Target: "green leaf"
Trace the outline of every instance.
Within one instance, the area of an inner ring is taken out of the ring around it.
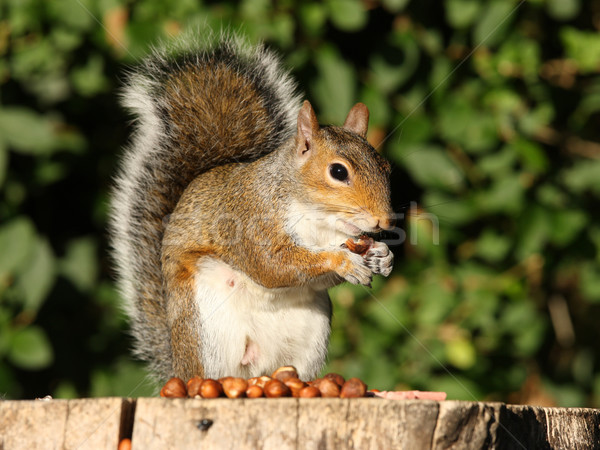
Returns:
[[[282,48],[287,50],[293,48],[295,44],[295,36],[294,36],[296,24],[293,18],[289,14],[281,13],[283,14],[278,14],[272,19],[271,23],[270,38]]]
[[[24,153],[37,154],[46,153],[53,148],[55,137],[50,121],[42,117],[31,110],[21,107],[4,107],[0,112],[0,134],[4,139],[13,149]]]
[[[20,81],[25,89],[36,96],[41,103],[51,103],[66,99],[69,93],[69,87],[64,76],[67,70],[67,54],[56,50],[50,40],[38,35],[32,35],[30,39],[24,40],[15,48],[15,52],[11,59],[11,77]]]
[[[60,270],[61,274],[71,281],[81,292],[86,292],[93,288],[97,279],[99,270],[98,266],[97,243],[93,237],[85,237],[72,240],[68,243],[66,253],[60,263]]]
[[[490,188],[486,190],[481,190],[476,193],[477,202],[481,211],[489,213],[505,213],[514,214],[519,212],[524,207],[524,188],[518,174],[511,174],[496,180],[494,180]]]
[[[465,370],[472,368],[476,362],[476,350],[471,341],[464,338],[456,338],[446,343],[446,354],[449,363],[460,369]]]
[[[552,225],[550,229],[550,240],[559,246],[562,247],[570,243],[585,226],[588,222],[588,217],[582,210],[566,209],[561,209],[554,214],[552,218]]]
[[[445,3],[446,15],[447,21],[452,27],[461,29],[470,26],[477,18],[480,12],[481,6],[481,2],[478,0],[447,0]]]
[[[356,31],[364,27],[368,18],[367,12],[362,2],[358,0],[327,0],[326,3],[328,7],[330,16],[333,23],[336,27],[344,31]]]
[[[13,319],[11,312],[7,309],[0,306],[0,358],[4,357],[8,351],[10,347],[10,343],[12,338],[13,332],[11,328],[11,323]],[[0,295],[0,299],[2,298]]]
[[[307,30],[308,34],[313,35],[320,35],[323,31],[325,22],[327,18],[327,11],[325,6],[320,3],[304,3],[304,1],[300,7],[300,19],[301,19],[303,28]]]
[[[157,44],[158,40],[163,37],[164,32],[160,26],[154,22],[140,21],[134,21],[128,24],[126,31],[127,53],[127,58],[136,61],[145,56],[149,53],[151,46]]]
[[[245,20],[258,21],[264,21],[270,14],[272,10],[272,6],[270,0],[243,0],[239,6],[239,10],[243,19]]]
[[[460,375],[453,374],[451,375],[444,375],[436,378],[428,385],[428,389],[436,391],[446,392],[448,400],[468,400],[470,401],[484,398],[484,390],[482,384]]]
[[[487,151],[494,147],[498,141],[498,135],[495,121],[492,115],[482,113],[465,95],[456,95],[439,106],[439,114],[438,125],[440,129],[440,135],[449,142],[456,144],[473,153],[479,153]]]
[[[377,329],[389,335],[404,333],[404,328],[410,320],[410,316],[405,300],[394,298],[386,301],[371,302],[368,307],[366,318],[374,323]]]
[[[540,253],[549,236],[550,232],[550,216],[547,210],[539,206],[533,206],[524,211],[523,215],[519,219],[519,228],[518,241],[516,247],[516,254],[518,259],[522,260],[534,253]]]
[[[394,132],[397,136],[390,139],[394,147],[398,147],[394,150],[399,155],[405,154],[403,149],[416,146],[416,144],[422,144],[430,140],[434,134],[435,131],[430,118],[423,114],[416,113],[402,118],[399,117],[395,122],[397,127]]]
[[[579,14],[581,6],[580,0],[547,0],[547,8],[549,15],[555,19],[565,21],[570,20],[574,18]]]
[[[600,160],[579,160],[571,168],[564,171],[560,176],[561,179],[566,187],[575,194],[581,194],[587,191],[593,192],[597,195],[600,195],[600,183],[597,182],[600,178]]]
[[[68,168],[66,164],[62,162],[45,162],[37,166],[34,174],[34,178],[37,183],[42,186],[50,185],[59,181],[63,179],[67,176],[68,172]]]
[[[383,0],[382,2],[385,8],[393,12],[398,12],[404,9],[405,9],[406,5],[411,1],[409,0]]]
[[[554,118],[555,114],[554,106],[547,102],[543,102],[535,108],[520,117],[519,120],[518,125],[525,135],[530,136],[535,136],[540,130],[542,128],[551,124],[551,122]]]
[[[39,239],[31,256],[29,259],[29,263],[19,276],[17,284],[24,295],[24,308],[33,311],[37,311],[47,296],[54,283],[55,277],[55,259],[51,248],[48,242],[44,239]]]
[[[507,0],[492,0],[486,3],[484,10],[477,20],[473,29],[473,38],[475,45],[483,45],[492,47],[503,40],[512,22],[516,16],[518,7],[513,1]]]
[[[0,139],[0,188],[2,188],[8,170],[9,158],[9,154],[8,150],[2,141]]]
[[[516,159],[514,150],[508,146],[503,146],[499,151],[486,155],[479,160],[479,169],[487,175],[493,178],[502,178],[512,173]]]
[[[83,96],[90,97],[99,93],[105,91],[109,88],[109,82],[104,73],[104,63],[100,54],[95,54],[90,57],[84,66],[76,68],[71,71],[71,78],[76,91]]]
[[[600,303],[600,268],[595,264],[587,262],[582,267],[580,276],[581,276],[580,288],[583,295],[589,302]]]
[[[54,358],[52,348],[44,331],[39,327],[34,325],[23,328],[17,331],[13,336],[10,349],[8,355],[9,360],[15,365],[22,369],[31,370],[39,370],[45,368],[51,364]]]
[[[0,226],[0,249],[3,249],[0,253],[0,274],[11,273],[21,270],[27,262],[31,254],[35,247],[36,232],[32,222],[26,216],[20,216]]]
[[[585,74],[597,72],[600,68],[600,34],[595,32],[580,30],[570,27],[562,29],[560,35],[562,41],[565,48],[566,56],[574,61],[578,66],[581,72]]]
[[[565,192],[558,187],[552,184],[547,183],[542,185],[537,189],[536,196],[539,202],[540,203],[546,206],[549,206],[557,208],[563,208],[567,205],[568,201],[568,197]]]
[[[476,245],[477,247],[477,254],[489,262],[497,262],[503,259],[506,255],[511,246],[511,242],[510,238],[499,234],[489,229],[484,231],[478,240]]]
[[[139,363],[135,363],[129,360],[121,359],[108,370],[96,370],[92,373],[91,380],[90,393],[92,397],[105,397],[109,396],[128,397],[150,397],[156,395],[156,387],[154,383],[148,379],[146,369]]]
[[[75,51],[77,47],[81,45],[83,38],[82,34],[75,32],[71,29],[66,27],[55,27],[51,32],[50,37],[53,43],[60,51],[65,52],[70,52]]]
[[[436,215],[440,220],[444,227],[448,230],[447,226],[453,228],[469,222],[479,215],[479,209],[470,198],[458,197],[450,194],[442,193],[435,191],[430,191],[425,194],[423,198],[423,208],[428,211]]]
[[[59,383],[55,389],[53,393],[53,398],[58,399],[74,399],[80,397],[78,392],[73,383],[66,381],[62,381],[64,382]]]
[[[518,138],[511,143],[511,145],[515,150],[515,152],[521,160],[526,170],[536,173],[544,173],[547,169],[549,165],[549,161],[540,145],[529,140]]]
[[[573,408],[580,407],[586,403],[586,393],[580,388],[582,387],[572,384],[563,383],[557,384],[553,384],[548,380],[546,378],[542,389],[548,392],[557,402],[557,406],[565,408]]]
[[[519,356],[532,356],[538,351],[543,339],[546,326],[543,321],[538,318],[539,317],[532,312],[530,320],[523,321],[522,327],[515,336],[514,340],[515,350]]]
[[[571,128],[577,131],[584,127],[590,116],[600,111],[600,77],[596,77],[595,81],[590,83],[585,89],[577,107],[569,119],[569,124]]]
[[[600,227],[596,226],[590,226],[586,231],[595,248],[595,258],[596,262],[600,263]]]
[[[313,86],[314,97],[319,108],[319,120],[323,123],[329,123],[342,124],[354,102],[355,98],[356,82],[354,70],[346,61],[342,59],[338,52],[331,47],[325,47],[319,51],[316,57],[316,65],[319,73]]]
[[[462,172],[448,156],[442,148],[433,146],[412,146],[404,149],[404,152],[400,155],[394,155],[398,161],[405,166],[410,176],[419,184],[426,187],[435,187],[443,190],[452,191],[458,190],[463,187],[464,178]]]
[[[430,256],[435,260],[439,260],[441,254],[444,250],[444,244],[440,245],[440,223],[437,215],[429,212],[419,211],[416,214],[411,212],[407,217],[407,229],[406,227],[407,242],[417,254]]]
[[[369,127],[382,127],[386,126],[390,119],[391,113],[389,103],[384,93],[376,89],[367,88],[360,94],[361,101],[369,107]]]
[[[439,280],[435,280],[428,276],[420,285],[418,291],[419,304],[416,313],[416,321],[421,325],[436,325],[444,321],[456,306],[456,297],[454,293],[439,283]]]
[[[58,23],[64,24],[70,28],[82,31],[86,31],[96,24],[98,14],[94,7],[96,2],[89,0],[79,0],[75,3],[69,1],[59,0],[50,2],[47,5],[48,13],[52,20]]]

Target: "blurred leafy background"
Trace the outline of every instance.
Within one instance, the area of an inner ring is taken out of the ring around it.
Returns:
[[[0,12],[0,396],[10,398],[148,395],[154,392],[141,365],[130,358],[126,324],[112,278],[106,238],[107,196],[121,148],[128,140],[130,118],[119,108],[117,91],[124,70],[144,55],[152,45],[191,27],[203,31],[231,26],[255,41],[263,40],[281,53],[323,122],[340,123],[353,102],[362,101],[372,110],[369,139],[393,161],[394,206],[404,217],[405,242],[394,247],[397,264],[389,280],[377,279],[372,291],[344,284],[332,291],[335,308],[328,369],[361,378],[379,389],[445,390],[450,398],[492,400],[543,405],[600,407],[600,2],[596,0],[419,0],[368,0],[203,2],[194,0],[2,0]]]

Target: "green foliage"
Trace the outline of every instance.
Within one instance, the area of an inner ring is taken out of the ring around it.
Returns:
[[[395,242],[396,267],[389,279],[375,279],[372,290],[343,284],[333,290],[334,316],[328,369],[363,378],[373,387],[445,390],[451,398],[482,399],[577,406],[600,406],[600,356],[598,322],[600,311],[599,139],[600,99],[600,40],[597,19],[600,2],[575,0],[496,1],[446,0],[442,2],[395,0],[364,2],[358,0],[209,2],[149,0],[68,1],[10,0],[0,5],[0,395],[16,399],[52,394],[59,397],[152,394],[141,366],[130,358],[126,326],[112,279],[105,232],[108,190],[120,149],[128,141],[128,119],[118,106],[117,89],[124,70],[157,43],[190,28],[203,32],[231,26],[255,41],[263,40],[280,51],[324,122],[341,123],[353,102],[363,101],[371,108],[370,140],[393,161],[394,206],[402,216],[400,233],[382,236]]]

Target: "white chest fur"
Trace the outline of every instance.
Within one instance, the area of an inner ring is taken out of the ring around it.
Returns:
[[[315,378],[325,362],[330,328],[331,305],[326,290],[316,290],[309,286],[285,289],[267,289],[256,284],[246,276],[220,261],[203,257],[199,262],[199,270],[196,276],[196,297],[201,319],[201,350],[205,377],[218,378],[226,375],[248,377],[271,373],[275,368],[285,365],[294,365],[303,379]]]

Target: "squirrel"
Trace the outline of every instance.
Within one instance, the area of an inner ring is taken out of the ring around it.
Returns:
[[[110,234],[119,285],[131,323],[135,355],[149,364],[150,372],[161,380],[176,376],[185,380],[192,377],[259,376],[286,364],[295,366],[301,379],[314,379],[325,364],[333,309],[326,289],[345,281],[369,286],[374,274],[390,275],[394,257],[385,243],[375,242],[364,255],[352,253],[344,244],[347,239],[393,227],[389,180],[390,165],[366,140],[369,113],[367,107],[359,102],[349,112],[343,126],[320,126],[310,102],[300,103],[295,83],[278,58],[262,45],[252,46],[230,33],[203,41],[187,36],[182,44],[153,51],[138,67],[129,70],[121,95],[122,103],[135,117],[135,130],[123,156],[113,188],[110,215]]]

